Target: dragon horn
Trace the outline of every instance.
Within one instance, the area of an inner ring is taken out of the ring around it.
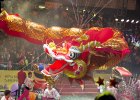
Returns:
[[[84,46],[81,42],[79,49],[81,52],[82,52],[88,48],[90,48],[92,44],[92,42],[89,42],[85,45]]]
[[[82,42],[79,48],[79,49],[81,52],[89,48],[96,47],[96,46],[100,46],[100,43],[96,41],[93,41],[89,42],[85,45],[82,44]]]
[[[0,15],[0,19],[3,20],[7,17],[5,16],[8,16],[8,14],[5,10],[1,12]]]
[[[84,47],[83,43],[81,43],[79,48],[78,48],[82,53],[84,51]]]

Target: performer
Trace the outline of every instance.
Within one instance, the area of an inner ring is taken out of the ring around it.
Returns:
[[[34,84],[33,80],[31,79],[32,77],[32,72],[29,72],[28,74],[28,78],[27,76],[24,82],[25,86],[23,94],[17,99],[20,100],[24,100],[22,99],[26,98],[26,100],[30,100],[29,97],[29,91],[32,91]]]
[[[0,99],[3,100],[14,100],[10,95],[11,91],[9,90],[5,90],[4,92],[4,96]]]
[[[109,86],[107,86],[106,90],[109,91],[117,98],[117,90],[116,86],[117,82],[116,82],[115,78],[110,78]]]
[[[56,89],[55,88],[54,89],[52,85],[48,83],[47,86],[47,87],[44,92],[43,99],[44,100],[60,100],[60,95]]]
[[[20,94],[24,91],[20,89],[23,87],[22,86],[24,83],[25,77],[26,79],[26,74],[23,70],[22,68],[18,73],[18,92],[17,90],[18,93],[17,95],[19,98]],[[21,93],[21,91],[22,91],[22,92]]]
[[[98,87],[98,88],[101,94],[102,93],[105,91],[104,79],[103,79],[99,77],[97,82],[99,86]]]

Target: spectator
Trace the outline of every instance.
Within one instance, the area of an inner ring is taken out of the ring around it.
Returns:
[[[52,85],[48,83],[47,86],[47,87],[44,92],[43,99],[46,100],[60,100],[60,95],[56,89],[55,88],[54,89]]]
[[[12,68],[12,61],[10,59],[8,62],[7,68],[8,66],[8,70],[11,70]]]
[[[4,92],[4,96],[0,99],[3,100],[15,100],[11,97],[10,93],[12,92],[9,90],[5,90]]]
[[[107,86],[106,90],[110,92],[116,97],[117,97],[117,87],[116,89],[117,83],[115,78],[110,78],[109,86]]]
[[[104,79],[103,79],[99,77],[98,81],[97,82],[99,86],[98,87],[98,88],[101,94],[102,93],[105,91]]]

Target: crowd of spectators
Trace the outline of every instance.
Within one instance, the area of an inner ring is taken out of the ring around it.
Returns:
[[[122,61],[120,64],[120,65],[125,67],[128,68],[131,72],[135,73],[140,74],[139,72],[140,68],[140,34],[134,34],[126,32],[127,33],[123,32],[126,33],[124,35],[127,42],[129,46],[130,50],[130,54],[124,59]]]
[[[45,54],[43,56],[42,52],[43,54],[43,49],[42,45],[38,45],[32,44],[28,42],[25,40],[18,38],[16,38],[8,36],[1,31],[0,32],[0,36],[4,38],[1,40],[0,41],[1,45],[0,46],[0,69],[7,69],[11,70],[13,69],[18,70],[24,67],[26,68],[24,69],[31,69],[32,64],[40,62],[38,63],[46,63],[51,61],[51,58]],[[34,63],[31,63],[32,62]]]

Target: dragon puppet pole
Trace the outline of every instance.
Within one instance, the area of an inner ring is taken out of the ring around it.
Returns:
[[[44,52],[42,53],[38,56],[32,61],[27,65],[31,65],[35,60],[39,58],[46,53]],[[26,68],[27,67],[29,66],[23,66],[25,67],[21,68],[22,69]]]

